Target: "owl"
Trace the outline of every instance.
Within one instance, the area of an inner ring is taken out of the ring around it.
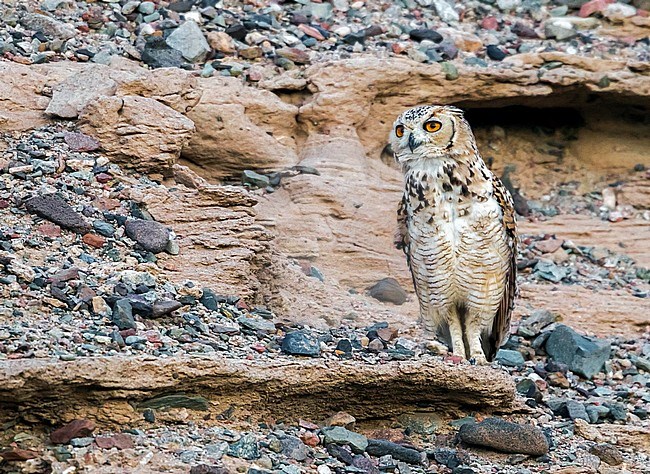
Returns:
[[[480,156],[473,133],[461,110],[450,106],[420,106],[406,111],[398,117],[390,134],[390,143],[404,174],[404,192],[398,211],[398,230],[395,244],[405,252],[419,302],[421,319],[426,329],[436,333],[448,343],[454,354],[483,365],[493,360],[498,349],[507,340],[516,290],[516,257],[517,239],[515,213],[511,196],[501,182],[488,168]]]

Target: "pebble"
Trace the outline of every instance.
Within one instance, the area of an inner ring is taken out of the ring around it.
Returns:
[[[63,228],[71,230],[80,233],[85,233],[90,229],[90,225],[85,221],[81,215],[74,211],[70,205],[58,195],[54,194],[35,196],[26,201],[25,206],[28,211],[49,220]]]
[[[525,360],[521,353],[517,351],[513,350],[499,349],[496,355],[496,360],[503,365],[510,367],[518,367],[524,365]]]
[[[608,342],[595,339],[590,339],[580,335],[566,325],[558,325],[556,329],[552,332],[545,344],[546,352],[556,361],[567,365],[570,370],[588,379],[590,379],[603,368],[605,362],[609,359],[611,347]]]
[[[488,447],[505,453],[517,453],[541,456],[547,453],[549,449],[548,441],[540,429],[534,426],[517,424],[494,418],[489,418],[479,423],[463,425],[459,431],[459,438],[466,444]]]
[[[367,446],[366,451],[368,454],[379,457],[381,456],[390,455],[395,459],[412,464],[420,464],[422,461],[422,456],[420,452],[414,449],[402,446],[392,442],[384,440],[370,439]]]
[[[295,355],[316,357],[320,354],[320,344],[317,338],[310,334],[302,331],[295,331],[287,334],[282,341],[281,349],[283,353]]]
[[[126,221],[125,230],[127,236],[138,243],[146,250],[155,254],[165,251],[170,237],[169,230],[161,224],[155,221],[137,219]]]
[[[354,453],[363,453],[366,449],[368,445],[368,441],[366,437],[358,433],[353,432],[339,426],[323,428],[320,432],[324,435],[323,442],[326,446],[330,444],[349,446]]]
[[[400,305],[406,302],[407,296],[405,291],[401,286],[398,281],[393,278],[384,278],[368,289],[368,294],[372,297],[382,302],[387,302]]]
[[[228,451],[228,455],[247,460],[255,460],[260,458],[260,453],[258,441],[253,434],[246,434],[234,443],[230,444]]]
[[[131,303],[128,299],[121,299],[116,301],[113,309],[112,318],[112,322],[121,330],[132,329],[136,327],[135,321],[133,315],[133,311]]]
[[[50,440],[55,444],[66,444],[74,438],[81,438],[89,436],[95,430],[95,425],[92,421],[84,419],[77,419],[54,431],[50,435]]]
[[[210,51],[210,47],[201,30],[195,21],[188,20],[183,23],[170,34],[165,40],[167,45],[171,48],[179,51],[184,58],[192,63],[204,61]]]

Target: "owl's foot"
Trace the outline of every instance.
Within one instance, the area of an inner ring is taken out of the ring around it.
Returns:
[[[469,361],[472,365],[485,365],[489,364],[484,354],[481,352],[480,354],[476,354],[472,355]]]

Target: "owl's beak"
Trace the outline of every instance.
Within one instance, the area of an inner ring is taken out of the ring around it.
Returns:
[[[419,147],[422,143],[422,141],[417,140],[414,136],[412,132],[409,136],[408,141],[409,148],[412,153],[417,147]]]

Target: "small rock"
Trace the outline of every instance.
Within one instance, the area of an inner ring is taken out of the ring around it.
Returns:
[[[135,321],[133,317],[132,307],[130,301],[127,299],[119,299],[115,304],[113,308],[112,321],[120,330],[131,329],[136,327]]]
[[[201,30],[197,23],[189,19],[183,23],[177,28],[165,39],[168,46],[180,52],[184,58],[191,62],[203,62],[210,51],[210,47]]]
[[[554,283],[558,283],[568,276],[568,271],[566,268],[560,267],[550,260],[540,259],[534,268],[535,274],[546,280],[550,281]]]
[[[326,446],[330,444],[351,446],[350,447],[354,453],[363,453],[366,449],[368,445],[368,441],[366,437],[360,434],[348,430],[342,427],[335,426],[337,427],[329,427],[321,429],[324,436],[323,442]]]
[[[161,224],[154,221],[138,219],[134,219],[126,222],[125,227],[125,231],[127,236],[138,243],[146,250],[155,254],[162,252],[166,249],[170,236],[169,230]]]
[[[347,429],[353,427],[356,422],[356,418],[344,411],[341,411],[336,413],[330,417],[324,422],[325,426],[339,426],[343,427]]]
[[[508,453],[517,453],[541,456],[547,453],[549,449],[548,441],[540,429],[531,425],[522,425],[495,418],[489,418],[479,423],[473,424],[465,424],[460,428],[459,437],[462,441],[468,444],[482,446]]]
[[[395,459],[412,464],[420,464],[422,461],[422,457],[420,452],[414,449],[405,447],[389,441],[383,440],[369,439],[366,451],[370,455],[379,457],[386,455],[390,455]]]
[[[24,461],[36,458],[40,455],[37,452],[13,447],[5,450],[0,451],[0,456],[3,460],[8,462],[15,461]]]
[[[272,334],[276,332],[275,324],[270,321],[243,316],[237,319],[237,321],[240,325],[251,330],[255,331],[259,331],[268,334]]]
[[[282,450],[282,454],[290,458],[300,462],[304,461],[309,455],[309,451],[306,446],[299,438],[292,436],[287,436],[281,439]]]
[[[525,360],[523,356],[519,351],[513,350],[499,349],[496,355],[496,360],[503,365],[511,367],[519,367],[525,364]]]
[[[77,419],[54,431],[50,435],[50,440],[55,444],[65,444],[74,438],[87,437],[94,431],[95,425],[92,421],[84,419]]]
[[[95,438],[95,442],[99,448],[106,449],[116,448],[119,449],[130,449],[134,447],[134,443],[132,437],[125,433],[118,433],[111,436],[105,437],[99,437]]]
[[[624,458],[621,452],[616,447],[611,444],[607,443],[603,443],[601,444],[597,444],[591,447],[590,453],[595,455],[603,461],[611,466],[618,466],[624,462]]]
[[[153,304],[152,317],[155,318],[159,318],[167,315],[181,308],[183,306],[180,302],[173,300],[158,300]]]
[[[244,170],[242,173],[242,184],[246,185],[246,184],[260,188],[265,188],[270,185],[270,181],[268,177],[255,172],[251,170]]]
[[[105,238],[99,235],[89,233],[83,235],[82,240],[85,244],[89,245],[95,248],[100,248],[104,246],[105,242]]]
[[[208,43],[212,49],[228,54],[233,54],[236,50],[233,40],[231,36],[224,32],[216,31],[211,31],[207,33],[207,39]]]
[[[88,232],[90,228],[89,224],[84,220],[82,216],[73,210],[68,203],[56,194],[49,194],[47,195],[37,196],[33,197],[25,202],[26,209],[30,212],[46,219],[62,227],[82,234]]]
[[[449,23],[455,23],[459,21],[459,16],[458,12],[454,9],[452,5],[445,0],[431,0],[435,8],[436,12],[442,21]]]
[[[98,220],[93,221],[93,228],[100,234],[105,237],[112,237],[115,233],[115,227],[112,225],[106,222]]]
[[[228,450],[228,455],[247,460],[254,460],[260,458],[260,454],[259,445],[254,435],[250,434],[246,434],[240,438],[237,442],[231,444]]]
[[[297,64],[308,64],[310,61],[310,57],[308,52],[295,48],[288,48],[280,48],[276,50],[276,55],[289,60]]]
[[[170,47],[163,38],[154,36],[149,38],[148,38],[141,56],[143,62],[153,68],[159,68],[174,67],[179,68],[186,64],[187,64],[181,52]]]
[[[557,320],[557,316],[547,310],[535,310],[527,317],[521,321],[517,330],[517,334],[526,337],[531,338],[536,336],[547,326],[553,323]]]
[[[372,297],[383,302],[389,302],[398,305],[400,305],[406,302],[406,293],[397,280],[393,278],[384,278],[368,289],[368,294]]]
[[[409,35],[412,40],[420,42],[424,40],[429,40],[438,43],[443,40],[443,36],[435,30],[424,28],[417,28],[410,31]]]
[[[507,55],[499,46],[495,45],[488,45],[486,49],[486,52],[489,58],[498,61],[504,60]]]
[[[573,420],[580,419],[584,420],[588,422],[590,421],[589,417],[583,404],[577,401],[573,400],[567,400],[566,404],[566,408],[568,413],[569,418]]]
[[[96,296],[92,298],[92,304],[93,312],[100,315],[105,316],[112,316],[112,310],[105,300],[100,296]]]
[[[546,342],[545,348],[548,354],[556,361],[567,365],[570,370],[588,379],[590,379],[601,370],[605,362],[609,359],[611,347],[608,342],[596,339],[590,339],[580,335],[567,326],[563,325],[559,325],[551,334]]]
[[[98,140],[88,135],[82,133],[70,132],[64,132],[64,140],[73,152],[74,151],[84,152],[96,150],[100,148],[100,144]]]
[[[283,339],[281,347],[282,352],[293,355],[310,356],[314,357],[320,355],[320,344],[317,338],[310,334],[302,331],[295,331],[287,334]]]

